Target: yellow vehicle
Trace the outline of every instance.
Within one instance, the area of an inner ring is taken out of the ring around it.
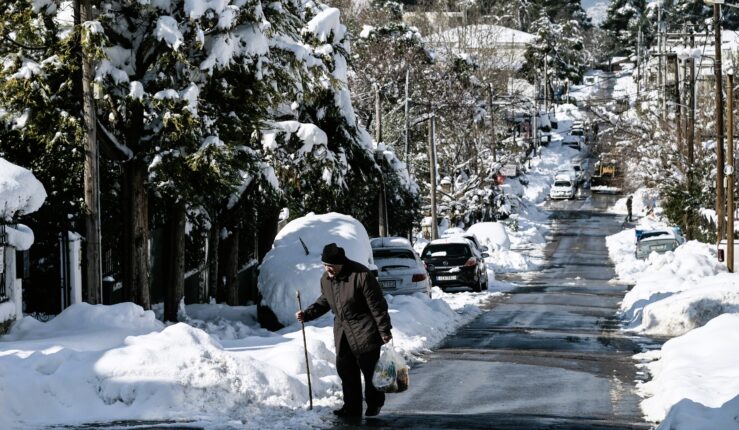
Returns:
[[[619,164],[616,160],[610,160],[608,161],[600,160],[595,163],[593,174],[591,178],[591,189],[593,192],[610,193],[616,193],[620,192],[623,183],[622,170]]]

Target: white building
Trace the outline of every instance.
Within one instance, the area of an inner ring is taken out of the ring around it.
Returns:
[[[426,40],[428,44],[439,52],[450,51],[459,55],[470,55],[480,67],[492,69],[515,71],[521,68],[525,62],[525,54],[530,45],[536,40],[534,35],[510,28],[489,24],[478,24],[456,27],[430,35]]]
[[[29,249],[33,243],[34,237],[32,230],[28,227],[16,222],[21,216],[37,211],[45,200],[47,195],[43,186],[30,171],[0,158],[0,333],[4,333],[15,319],[22,317],[22,293],[21,282],[16,275],[16,251],[24,251]]]

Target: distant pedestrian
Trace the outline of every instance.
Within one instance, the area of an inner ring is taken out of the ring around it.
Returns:
[[[628,222],[632,222],[632,197],[633,196],[629,195],[626,201],[627,213],[627,217],[626,221]]]
[[[300,322],[316,319],[330,310],[334,312],[334,325],[333,329],[336,352],[336,364],[337,372],[342,382],[344,406],[333,413],[338,416],[348,418],[360,418],[362,414],[362,388],[361,375],[364,375],[365,385],[364,394],[367,405],[366,416],[377,416],[384,404],[385,394],[376,390],[371,381],[375,366],[379,358],[381,346],[391,340],[391,322],[388,311],[388,306],[378,282],[373,274],[364,266],[347,258],[343,249],[332,242],[324,247],[321,258],[325,270],[320,280],[321,294],[317,300],[303,312],[296,313],[296,317]]]

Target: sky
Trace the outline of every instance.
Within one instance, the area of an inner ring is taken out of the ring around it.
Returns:
[[[610,2],[606,0],[582,0],[581,3],[583,8],[592,20],[594,24],[599,24],[605,19],[607,8]]]

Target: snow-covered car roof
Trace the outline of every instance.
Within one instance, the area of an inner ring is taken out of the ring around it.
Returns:
[[[466,234],[466,232],[464,229],[457,227],[452,227],[443,232],[441,235],[442,238],[449,237],[458,236]]]
[[[378,237],[370,239],[370,244],[372,249],[381,248],[404,248],[413,250],[411,243],[406,238],[400,237]]]
[[[429,243],[428,246],[434,245],[449,244],[461,244],[472,245],[471,241],[465,237],[459,236],[452,237],[444,238],[434,240]]]
[[[265,255],[259,271],[258,280],[258,288],[263,297],[262,304],[268,306],[274,313],[282,324],[286,326],[295,322],[296,291],[300,292],[304,303],[313,303],[320,295],[320,280],[324,270],[321,260],[322,249],[327,244],[332,242],[343,248],[347,257],[371,269],[376,269],[374,262],[369,238],[365,228],[359,221],[350,216],[336,213],[318,214],[312,213],[291,221],[278,232],[271,250]]]

